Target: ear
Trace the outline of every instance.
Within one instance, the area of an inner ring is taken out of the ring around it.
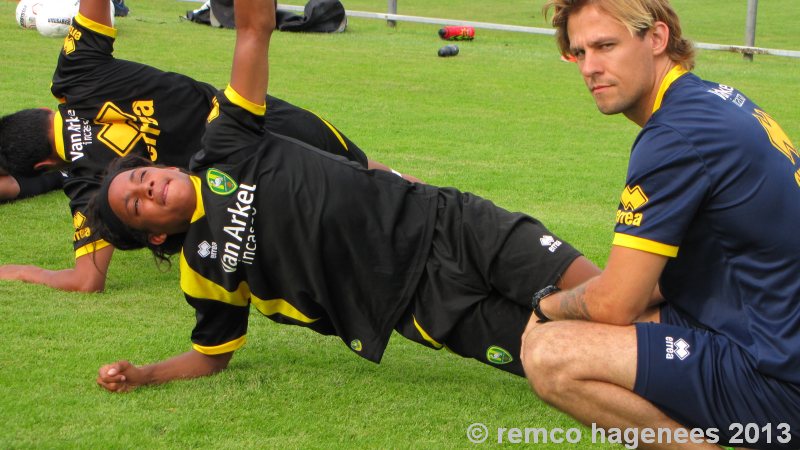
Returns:
[[[161,234],[149,234],[148,237],[148,241],[152,244],[157,246],[163,244],[166,240],[168,236],[164,233],[159,233]]]
[[[670,33],[669,28],[666,23],[660,21],[656,21],[651,29],[653,54],[658,55],[663,54],[666,50],[669,41]]]
[[[59,158],[54,158],[53,156],[49,156],[49,157],[39,162],[34,164],[34,169],[37,171],[47,171],[56,169],[60,167],[63,163]]]

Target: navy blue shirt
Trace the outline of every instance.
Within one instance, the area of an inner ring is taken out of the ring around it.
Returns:
[[[666,300],[704,327],[728,337],[751,355],[762,373],[793,383],[800,382],[800,154],[777,123],[765,112],[740,92],[727,86],[705,81],[676,67],[666,78],[652,115],[635,141],[631,155],[626,184],[617,215],[614,244],[670,257],[660,280],[660,288]]]

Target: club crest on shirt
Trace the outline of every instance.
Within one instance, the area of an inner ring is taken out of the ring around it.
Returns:
[[[493,345],[488,348],[486,353],[486,357],[488,361],[494,364],[499,365],[506,364],[512,362],[513,358],[510,353],[501,347]]]
[[[229,195],[236,191],[238,187],[237,183],[227,174],[217,169],[212,168],[207,171],[206,178],[207,183],[211,191],[219,195]]]

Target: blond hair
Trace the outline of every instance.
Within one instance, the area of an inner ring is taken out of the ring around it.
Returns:
[[[620,22],[634,35],[642,36],[653,27],[656,21],[664,22],[669,30],[669,40],[667,44],[666,52],[670,59],[687,70],[693,69],[694,65],[695,52],[692,43],[688,40],[683,38],[679,18],[667,0],[548,0],[542,9],[546,18],[549,10],[553,9],[552,25],[556,30],[556,41],[563,56],[571,54],[567,26],[569,16],[577,12],[586,5],[593,4]]]

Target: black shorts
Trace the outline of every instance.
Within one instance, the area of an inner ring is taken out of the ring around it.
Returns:
[[[457,354],[489,364],[520,376],[525,376],[519,359],[522,334],[532,312],[530,304],[533,295],[547,285],[555,284],[566,269],[580,255],[578,251],[545,228],[541,223],[527,215],[509,212],[480,197],[450,189],[442,189],[439,195],[437,216],[431,250],[420,283],[410,304],[395,329],[404,337],[436,349],[445,347]]]

